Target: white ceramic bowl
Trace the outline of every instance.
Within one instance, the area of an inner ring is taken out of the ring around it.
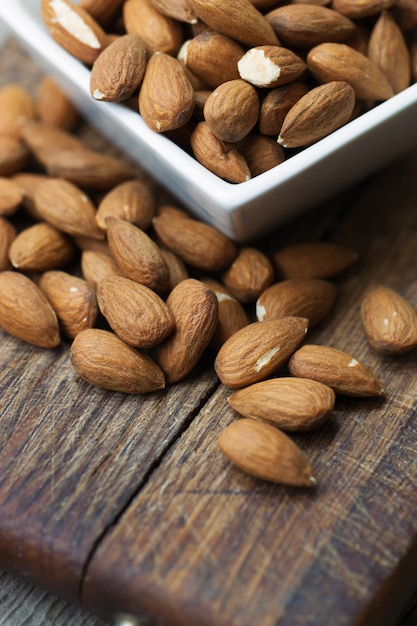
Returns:
[[[417,83],[264,174],[238,185],[227,183],[208,171],[193,158],[167,138],[151,131],[136,112],[121,105],[94,101],[89,92],[89,70],[55,43],[47,32],[41,17],[39,0],[1,0],[0,5],[0,18],[44,70],[55,78],[92,124],[136,161],[201,219],[212,224],[236,241],[248,241],[287,220],[318,205],[322,201],[356,182],[412,149],[417,143],[416,121],[417,115]]]

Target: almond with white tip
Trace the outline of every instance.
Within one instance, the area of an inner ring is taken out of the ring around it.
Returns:
[[[238,70],[241,78],[257,87],[264,88],[271,88],[292,82],[298,79],[306,72],[307,68],[306,64],[299,56],[289,49],[279,46],[264,45],[250,48],[238,62]]]

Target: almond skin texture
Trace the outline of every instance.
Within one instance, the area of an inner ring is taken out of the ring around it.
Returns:
[[[136,34],[127,34],[119,37],[103,50],[95,61],[90,73],[90,92],[94,99],[102,101],[120,102],[129,99],[142,81],[146,67],[146,47],[141,37]]]
[[[113,330],[123,341],[135,347],[148,348],[155,346],[171,334],[174,328],[174,320],[167,305],[156,293],[147,287],[124,277],[110,276],[99,282],[97,289],[97,298],[100,310]]]
[[[238,79],[239,75],[237,67],[237,63],[244,53],[244,49],[234,40],[220,33],[213,31],[206,31],[194,37],[185,44],[183,48],[183,54],[185,66],[205,83],[207,87],[214,89],[226,81]],[[213,59],[217,59],[214,64]]]
[[[367,397],[383,395],[384,386],[365,365],[358,361],[351,355],[345,352],[328,346],[314,345],[304,345],[293,354],[289,361],[289,372],[294,376],[313,379],[329,386],[337,393],[350,396]]]
[[[222,275],[222,280],[224,284],[234,297],[239,301],[243,303],[247,303],[255,301],[260,294],[272,283],[274,276],[274,270],[271,263],[264,253],[257,249],[249,247],[241,247],[235,259],[228,269]]]
[[[402,354],[417,347],[417,313],[408,300],[392,289],[382,285],[376,285],[368,290],[361,302],[361,319],[370,345],[375,349],[383,353],[393,355]]]
[[[201,270],[210,271],[218,271],[229,266],[236,257],[237,249],[234,243],[218,230],[208,224],[186,217],[163,214],[154,218],[153,225],[156,233],[163,244],[174,252],[186,263]]]
[[[304,61],[297,55],[289,49],[279,46],[259,46],[249,49],[238,62],[238,69],[240,77],[244,80],[260,88],[272,88],[295,81],[303,75],[306,71],[307,67]]]
[[[155,199],[150,187],[143,182],[138,180],[130,180],[116,186],[107,193],[101,200],[98,206],[96,217],[97,223],[101,229],[106,230],[106,217],[113,217],[126,220],[134,224],[143,230],[147,230],[150,226],[155,212]]]
[[[209,344],[215,330],[218,318],[218,303],[215,294],[207,285],[196,279],[190,278],[178,284],[172,291],[166,301],[175,322],[175,330],[168,338],[157,347],[157,361],[165,374],[167,382],[171,384],[180,380],[187,376],[196,365]]]
[[[126,393],[141,394],[153,392],[164,388],[165,384],[164,375],[156,363],[147,355],[129,346],[113,333],[105,330],[97,329],[87,329],[78,334],[71,345],[70,356],[73,367],[80,377],[92,384],[109,390]]]
[[[355,20],[371,16],[377,15],[382,11],[390,8],[395,4],[395,0],[332,0],[332,7],[341,14]]]
[[[49,302],[39,288],[26,276],[20,273],[12,271],[5,271],[0,274],[0,293],[2,294],[0,304],[0,326],[12,336],[39,347],[48,349],[57,347],[60,342],[60,332],[57,317]]]
[[[307,93],[308,89],[307,85],[301,82],[293,82],[288,84],[269,90],[265,97],[262,101],[259,120],[259,131],[264,135],[276,137],[279,133],[283,122],[286,115],[291,108],[301,97]]]
[[[176,55],[182,43],[182,29],[180,24],[176,20],[164,15],[156,9],[152,2],[148,0],[125,0],[123,7],[123,22],[126,32],[139,34],[145,43],[148,54],[151,55],[155,52],[162,52],[171,55]]]
[[[358,259],[358,254],[350,248],[329,242],[312,242],[291,245],[284,247],[273,255],[273,262],[279,278],[312,278],[323,279],[330,278],[341,273],[351,266]]]
[[[393,96],[394,92],[385,73],[374,61],[345,44],[337,43],[323,43],[311,49],[307,56],[307,64],[312,74],[319,82],[346,81],[353,87],[357,98],[362,100],[381,101],[386,100]]]
[[[160,52],[155,52],[148,61],[146,71],[139,94],[139,112],[147,125],[156,132],[164,132],[180,128],[188,122],[193,112],[194,106],[194,92],[191,84],[178,60],[167,54]]]
[[[195,23],[197,19],[195,12],[193,8],[192,0],[151,0],[151,4],[162,14],[172,18],[181,22],[191,23]]]
[[[279,146],[275,140],[270,137],[266,137],[262,135],[251,133],[237,143],[238,149],[245,159],[248,165],[252,177],[257,176],[277,166],[285,160],[285,153],[281,146]]]
[[[103,251],[95,250],[83,250],[81,257],[81,267],[83,276],[87,282],[96,288],[100,281],[109,276],[122,276],[122,272],[117,265],[112,256]]]
[[[75,257],[75,247],[71,239],[61,231],[46,222],[39,222],[21,231],[16,237],[10,247],[9,254],[10,260],[14,268],[17,268],[22,271],[39,272],[60,268],[70,262]]]
[[[300,317],[286,317],[259,322],[254,322],[234,333],[222,346],[217,355],[214,366],[217,374],[222,383],[230,388],[240,388],[265,379],[282,366],[296,350],[305,338],[308,326],[308,320]]]
[[[221,434],[218,439],[218,445],[225,456],[245,473],[264,480],[294,487],[314,487],[316,483],[309,460],[293,441],[283,432],[268,424],[244,418],[231,423]]]
[[[234,142],[238,141],[247,135],[255,125],[259,117],[260,105],[260,101],[256,89],[245,81],[240,79],[229,81],[225,81],[210,94],[204,106],[204,117],[212,132],[220,139],[226,142]]]
[[[62,334],[72,339],[81,331],[94,326],[97,316],[97,305],[95,293],[91,286],[84,280],[78,277],[63,271],[49,271],[42,274],[38,281],[38,285],[45,295],[51,304],[57,316]]]
[[[337,291],[336,286],[328,281],[316,279],[287,279],[274,284],[263,291],[256,302],[256,314],[259,321],[288,316],[299,316],[308,318],[310,328],[322,321],[331,311],[335,305]]]
[[[326,136],[342,126],[351,119],[355,104],[355,91],[346,81],[332,81],[315,87],[299,99],[288,112],[284,120],[279,134],[278,141],[283,147],[292,148],[310,145]]]
[[[230,406],[243,416],[268,422],[283,430],[292,431],[308,431],[319,427],[326,421],[334,407],[335,399],[335,392],[328,386],[313,380],[291,377],[280,377],[259,382],[234,392],[228,399]]]

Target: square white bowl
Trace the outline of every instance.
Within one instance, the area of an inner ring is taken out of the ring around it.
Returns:
[[[45,27],[40,12],[40,0],[4,0],[0,4],[0,17],[44,71],[53,76],[90,122],[128,155],[141,165],[157,180],[201,219],[213,225],[233,239],[242,242],[251,240],[283,222],[310,209],[409,151],[417,144],[417,134],[414,130],[417,116],[417,84],[413,85],[267,172],[241,184],[227,183],[210,172],[169,139],[150,130],[137,113],[122,105],[95,101],[91,96],[89,88],[90,70],[62,49],[50,36]]]

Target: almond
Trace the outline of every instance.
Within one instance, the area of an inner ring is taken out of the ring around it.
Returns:
[[[4,135],[0,135],[0,176],[10,176],[24,169],[29,159],[29,152],[26,146],[18,139]]]
[[[17,139],[21,137],[21,129],[24,124],[35,117],[35,109],[32,97],[26,88],[18,84],[11,83],[0,87],[0,135],[5,135]]]
[[[249,134],[237,143],[237,147],[239,151],[245,159],[248,165],[252,177],[257,176],[277,166],[285,160],[285,153],[281,146],[273,139],[259,134]]]
[[[246,246],[240,248],[236,257],[232,263],[222,275],[222,281],[227,288],[240,302],[247,303],[255,301],[260,294],[273,283],[274,271],[272,264],[266,255],[258,249]]]
[[[194,106],[194,94],[192,86],[179,61],[170,55],[160,52],[156,52],[149,59],[139,95],[139,112],[147,125],[156,132],[164,132],[177,129],[185,125],[191,117]],[[169,89],[166,88],[169,83]]]
[[[214,134],[207,123],[203,121],[197,124],[191,135],[191,145],[195,159],[213,173],[231,183],[240,183],[250,179],[251,175],[248,165],[244,157],[237,149],[233,143],[223,141]]]
[[[100,310],[114,332],[126,343],[135,347],[148,348],[155,346],[171,334],[174,328],[174,320],[167,305],[154,291],[143,285],[124,277],[114,276],[109,275],[99,282],[97,288],[97,299]]]
[[[230,395],[228,399],[230,406],[240,414],[246,417],[268,422],[284,430],[291,431],[310,431],[322,425],[328,418],[334,407],[336,395],[334,391],[328,386],[315,380],[290,377],[280,377],[259,382],[239,390]]]
[[[128,278],[142,284],[159,293],[166,291],[169,283],[169,272],[157,245],[146,233],[129,222],[115,218],[107,217],[107,235],[112,254],[123,275]]]
[[[307,146],[319,140],[328,135],[345,124],[351,119],[355,104],[355,91],[347,81],[332,81],[318,86],[309,91],[296,102],[286,115],[279,133],[278,143],[287,148]]]
[[[105,278],[109,276],[120,276],[122,275],[121,271],[112,257],[105,252],[93,250],[83,250],[81,257],[81,266],[82,274],[86,281],[95,288]]]
[[[253,322],[234,333],[222,346],[217,355],[214,366],[217,374],[222,383],[231,388],[240,388],[254,383],[264,379],[283,366],[305,338],[308,327],[308,320],[300,317],[286,317],[259,322]]]
[[[64,130],[73,129],[80,119],[80,114],[71,101],[53,79],[49,76],[44,76],[41,80],[37,92],[36,103],[35,101],[37,115],[40,121],[48,125]]]
[[[155,217],[153,223],[155,231],[161,242],[175,253],[186,263],[201,270],[210,271],[218,271],[229,266],[235,258],[237,253],[236,245],[222,233],[210,225],[190,218],[173,215],[163,214]]]
[[[307,93],[308,89],[307,85],[301,82],[296,81],[291,83],[274,88],[268,91],[261,103],[259,122],[259,131],[264,135],[275,136],[279,135],[280,130],[286,114],[291,108],[301,97]]]
[[[303,3],[280,6],[267,13],[265,17],[272,27],[283,45],[293,48],[310,48],[323,42],[343,42],[355,32],[355,25],[351,20],[337,11],[328,7]]]
[[[217,351],[225,341],[241,328],[249,324],[249,318],[245,310],[239,301],[233,297],[231,293],[220,283],[212,279],[204,279],[203,282],[211,288],[215,294],[218,302],[218,319],[215,331],[210,342],[210,347]]]
[[[63,271],[52,270],[43,273],[40,277],[37,284],[50,302],[57,316],[62,334],[70,338],[74,338],[81,331],[94,326],[97,316],[97,306],[95,292],[87,282],[83,279]]]
[[[9,254],[10,247],[13,241],[17,234],[15,227],[5,218],[0,216],[0,273],[11,268],[11,264]]]
[[[125,0],[80,0],[79,5],[86,11],[101,25],[106,27],[110,25],[113,20],[117,16],[124,1]]]
[[[102,231],[97,227],[95,217],[96,209],[89,197],[75,185],[68,181],[61,178],[50,178],[41,182],[36,189],[34,200],[36,209],[43,219],[59,230],[70,235],[84,235],[98,239],[103,239]]]
[[[106,34],[101,27],[91,15],[81,7],[69,0],[41,0],[41,7],[43,20],[52,38],[70,54],[87,64],[92,64],[100,53],[105,47],[107,43],[107,38]]]
[[[289,245],[284,247],[273,255],[273,261],[278,275],[282,278],[311,278],[326,279],[337,275],[352,265],[358,259],[358,254],[353,250],[345,246],[330,242],[308,242],[304,243]]]
[[[260,88],[271,88],[294,81],[301,77],[306,72],[307,67],[304,61],[292,51],[284,47],[280,46],[265,45],[250,48],[238,62],[238,69],[240,77],[244,80]]]
[[[0,293],[2,294],[0,302],[0,327],[14,337],[36,346],[49,349],[57,347],[60,342],[60,332],[57,317],[49,302],[39,288],[26,275],[13,271],[5,271],[0,273]]]
[[[162,247],[160,249],[160,253],[169,271],[169,284],[168,291],[171,291],[178,283],[187,278],[189,278],[189,273],[186,266],[180,257],[170,250]]]
[[[40,215],[37,211],[34,202],[34,197],[38,184],[48,178],[46,174],[27,172],[20,172],[15,174],[12,179],[19,187],[22,198],[22,205],[29,215],[36,220],[40,220],[42,219]]]
[[[238,141],[244,137],[250,132],[257,122],[259,116],[260,104],[259,97],[255,88],[244,80],[236,79],[237,80],[227,81],[223,83],[210,94],[205,104],[203,112],[206,122],[213,133],[220,139],[226,142],[234,142]]]
[[[101,101],[121,102],[130,98],[141,83],[145,73],[147,58],[145,43],[137,33],[122,35],[106,47],[97,58],[92,67],[90,77],[90,92],[94,99]]]
[[[16,212],[23,199],[21,190],[18,184],[14,181],[4,177],[0,177],[0,216],[6,216],[11,215]]]
[[[168,338],[157,347],[157,361],[165,374],[167,382],[172,384],[186,377],[198,363],[204,351],[209,344],[215,330],[218,318],[218,303],[214,292],[206,285],[200,281],[193,278],[189,278],[181,282],[172,290],[167,299],[167,303],[175,322],[175,330]]]
[[[138,34],[144,42],[149,56],[156,52],[161,52],[170,55],[175,55],[178,51],[182,43],[183,38],[182,27],[178,21],[160,13],[150,0],[126,0],[123,4],[123,22],[126,32]]]
[[[368,340],[372,347],[381,352],[394,355],[401,354],[417,347],[417,313],[408,300],[392,289],[383,285],[375,285],[369,289],[361,301],[361,318]]]
[[[348,353],[329,346],[313,345],[304,345],[293,354],[289,361],[289,372],[294,376],[313,379],[329,386],[337,393],[350,396],[366,397],[383,395],[384,386],[365,365]]]
[[[48,223],[44,222],[39,222],[22,230],[15,238],[9,249],[9,256],[13,267],[25,272],[41,272],[58,268],[63,266],[70,262],[75,256],[75,248],[71,239],[60,230]]]
[[[73,150],[77,151],[87,149],[86,145],[77,137],[69,132],[65,129],[50,125],[45,122],[35,120],[25,124],[21,132],[23,140],[34,155],[38,162],[45,167],[50,163],[51,156],[59,152]]]
[[[377,15],[382,11],[393,6],[396,0],[332,0],[332,7],[341,14],[355,20]]]
[[[156,8],[158,12],[175,20],[192,24],[198,20],[193,6],[192,0],[151,0],[151,4]]]
[[[249,0],[193,0],[193,7],[198,18],[213,30],[228,36],[233,39],[247,46],[268,45],[279,45],[279,42],[272,28],[260,11],[257,10]]]
[[[358,99],[376,101],[382,101],[391,98],[394,93],[387,77],[381,68],[372,60],[345,44],[339,43],[323,43],[311,49],[307,56],[307,64],[312,74],[319,82],[346,81],[352,86]]]
[[[152,191],[148,185],[139,180],[129,180],[114,187],[104,195],[99,204],[96,215],[96,220],[100,228],[106,230],[106,217],[113,217],[123,219],[134,224],[143,230],[147,230],[151,226],[155,211],[155,199]]]
[[[129,346],[113,333],[109,331],[98,329],[86,329],[77,335],[71,345],[70,356],[73,367],[80,377],[92,384],[113,391],[136,394],[144,394],[163,389],[165,385],[164,375],[156,363],[147,355]]]
[[[316,480],[313,475],[310,461],[295,443],[285,434],[281,431],[268,424],[249,419],[243,418],[232,423],[222,432],[218,439],[218,444],[221,450],[230,461],[244,472],[257,478],[294,487],[312,487],[316,485]]]
[[[334,284],[324,280],[316,279],[286,279],[270,286],[261,293],[256,303],[256,314],[259,321],[288,316],[300,316],[308,319],[310,328],[322,321],[332,310],[335,303],[337,290]]]
[[[181,49],[185,65],[193,74],[197,76],[209,87],[215,89],[221,84],[226,81],[238,79],[239,75],[237,64],[239,60],[244,54],[244,49],[234,40],[227,36],[215,31],[208,31],[202,33],[187,41]]]

